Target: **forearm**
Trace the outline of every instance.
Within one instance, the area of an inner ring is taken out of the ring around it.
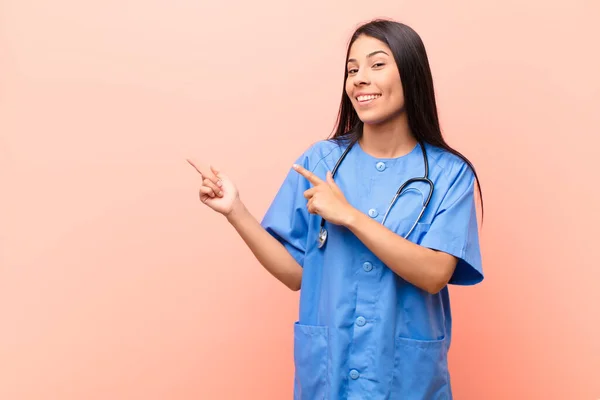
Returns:
[[[278,241],[265,230],[258,221],[245,207],[240,201],[227,216],[227,220],[233,226],[252,252],[256,258],[266,270],[292,290],[300,290],[302,274],[302,268],[282,244]]]
[[[432,294],[436,293],[446,285],[454,270],[457,261],[453,256],[417,245],[405,239],[364,214],[353,209],[344,225],[387,266],[406,281]]]

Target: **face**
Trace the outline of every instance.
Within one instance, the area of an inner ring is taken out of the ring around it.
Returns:
[[[345,86],[346,92],[352,103],[360,119],[366,124],[380,124],[388,122],[402,114],[404,109],[404,96],[399,72],[391,51],[386,44],[372,37],[361,35],[351,46],[347,64],[348,75]]]

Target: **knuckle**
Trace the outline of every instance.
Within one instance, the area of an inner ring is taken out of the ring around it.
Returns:
[[[203,182],[206,186],[212,187],[213,182],[210,179],[206,178],[205,178]]]

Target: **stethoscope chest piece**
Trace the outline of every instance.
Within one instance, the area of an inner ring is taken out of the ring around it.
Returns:
[[[324,245],[326,241],[327,237],[327,230],[323,227],[321,227],[318,238],[318,248],[322,248]]]

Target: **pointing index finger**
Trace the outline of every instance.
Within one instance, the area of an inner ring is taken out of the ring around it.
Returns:
[[[297,164],[293,165],[294,170],[298,172],[301,175],[305,177],[308,181],[314,185],[316,185],[322,183],[323,181],[313,173],[307,170],[303,167]]]
[[[203,175],[199,169],[190,159],[186,159],[187,163],[188,162],[202,177]]]

